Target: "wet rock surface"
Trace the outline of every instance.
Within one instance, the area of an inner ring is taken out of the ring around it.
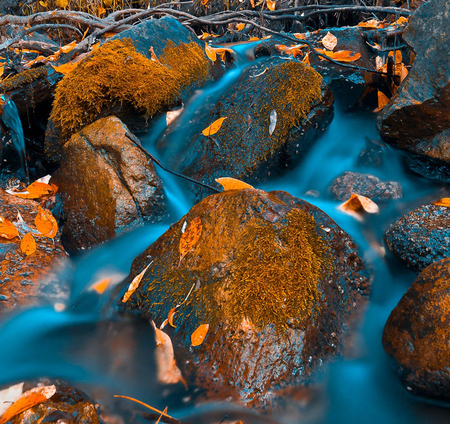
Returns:
[[[62,196],[65,221],[63,232],[64,243],[69,250],[86,249],[110,239],[119,234],[147,223],[160,221],[165,213],[165,201],[161,179],[157,175],[152,161],[145,155],[129,137],[134,138],[125,125],[116,117],[107,117],[99,120],[83,129],[80,133],[73,136],[63,149],[59,179],[60,189]]]
[[[219,99],[210,100],[211,104],[199,105],[193,117],[180,117],[169,129],[158,147],[166,163],[172,170],[218,187],[214,179],[225,176],[240,179],[248,182],[265,181],[271,176],[282,174],[295,166],[330,122],[333,115],[333,94],[321,81],[321,77],[311,68],[299,62],[285,60],[275,57],[269,57],[250,66],[233,86],[221,95]],[[218,132],[210,136],[203,136],[202,131],[219,118],[226,118]],[[197,199],[211,193],[195,186],[189,187],[196,192]],[[192,130],[187,134],[185,119],[189,119]],[[276,125],[270,134],[270,122]]]
[[[45,237],[35,237],[36,243],[36,252],[28,256],[21,252],[19,238],[10,239],[0,238],[0,312],[22,306],[35,305],[44,302],[63,302],[68,297],[67,288],[60,281],[60,270],[66,263],[67,254],[58,238],[52,239]],[[33,228],[35,218],[38,212],[38,203],[32,200],[23,199],[10,195],[0,188],[0,216],[12,222],[16,220],[19,212],[26,224]],[[22,237],[28,231],[21,233]]]
[[[135,260],[125,286],[149,265],[140,284],[126,303],[119,301],[119,307],[160,324],[174,307],[190,294],[173,319],[176,328],[165,327],[172,339],[177,363],[189,384],[202,388],[202,398],[224,400],[229,396],[249,406],[262,407],[270,405],[276,398],[278,390],[308,381],[312,373],[320,368],[323,362],[342,352],[348,318],[362,305],[369,291],[369,282],[354,243],[341,228],[317,207],[281,191],[267,193],[259,190],[246,189],[228,191],[205,198]],[[200,238],[180,261],[180,241],[183,231],[190,232],[191,222],[201,220]],[[207,323],[211,325],[202,345],[191,347],[191,335],[198,326]]]
[[[373,175],[346,171],[334,180],[330,188],[331,191],[335,199],[343,201],[349,199],[352,194],[358,194],[372,199],[373,200],[397,199],[402,197],[402,187],[398,182],[392,181],[383,182],[377,177]]]
[[[450,401],[450,373],[448,365],[448,359],[450,355],[449,339],[450,319],[450,259],[446,258],[436,262],[424,269],[400,301],[389,317],[383,332],[383,346],[385,350],[392,359],[402,383],[410,393],[438,400]]]
[[[450,154],[448,148],[450,133],[450,67],[447,52],[450,48],[450,4],[444,0],[432,0],[422,5],[415,13],[402,37],[415,51],[416,59],[407,77],[378,118],[378,128],[383,140],[410,153],[409,165],[415,171],[428,178],[450,182]]]
[[[445,206],[440,206],[432,204],[428,204],[415,209],[402,217],[392,225],[385,234],[386,243],[390,250],[403,262],[410,268],[417,272],[421,271],[426,267],[439,260],[450,256],[450,225],[449,208]]]

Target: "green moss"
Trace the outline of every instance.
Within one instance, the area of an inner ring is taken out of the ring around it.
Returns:
[[[47,75],[47,69],[44,67],[38,67],[38,68],[26,70],[14,76],[7,79],[0,80],[0,93],[3,93],[14,90],[32,83],[37,80],[41,77]]]
[[[167,67],[147,58],[136,51],[131,41],[127,39],[108,41],[76,67],[72,72],[65,76],[57,86],[51,117],[57,127],[61,128],[62,142],[68,140],[70,136],[97,119],[101,111],[110,109],[117,104],[123,104],[130,105],[145,117],[150,118],[158,112],[166,109],[175,103],[180,96],[180,89],[192,82],[192,78],[196,81],[209,71],[204,62],[200,59],[197,45],[168,46],[165,53],[167,61],[173,68]],[[181,50],[189,57],[186,63],[177,67],[173,63],[174,54]],[[195,75],[187,75],[183,74],[188,65],[193,67]],[[206,70],[201,74],[197,71],[201,68]]]

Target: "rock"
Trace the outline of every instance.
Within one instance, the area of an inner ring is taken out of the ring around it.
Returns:
[[[367,197],[375,201],[376,200],[397,199],[402,197],[402,188],[400,184],[394,181],[382,182],[379,178],[373,175],[346,171],[334,180],[330,189],[335,199],[343,201],[348,200],[353,193]]]
[[[414,14],[402,37],[414,49],[416,56],[414,64],[407,77],[388,104],[379,115],[377,125],[383,140],[411,154],[409,164],[413,170],[428,178],[450,181],[450,151],[448,147],[450,134],[450,59],[446,53],[450,48],[450,3],[444,0],[431,0],[422,5]]]
[[[402,383],[410,393],[438,400],[450,401],[450,370],[448,364],[450,353],[449,339],[450,319],[450,258],[445,258],[425,268],[411,286],[390,315],[383,332],[383,346],[385,350],[392,359]]]
[[[417,272],[421,271],[426,267],[439,260],[450,256],[450,219],[448,207],[429,204],[415,209],[402,217],[392,225],[385,234],[385,238],[388,248],[403,262],[410,268]]]
[[[147,223],[160,221],[165,212],[165,200],[162,184],[151,161],[127,136],[135,138],[118,118],[112,116],[99,120],[83,129],[64,145],[61,161],[59,182],[62,195],[65,220],[63,231],[63,242],[69,251],[89,248],[110,239],[119,234]]]
[[[216,178],[225,176],[240,179],[252,183],[265,180],[269,177],[286,172],[297,164],[331,120],[333,112],[333,96],[330,90],[323,84],[320,76],[311,68],[299,62],[287,61],[277,57],[268,57],[250,65],[234,84],[232,80],[219,99],[204,98],[203,104],[195,104],[195,109],[188,114],[181,115],[168,130],[158,146],[162,156],[170,169],[193,178],[220,187],[214,182]],[[204,136],[201,131],[221,117],[226,118],[218,132],[211,136]],[[189,189],[194,191],[198,199],[211,192],[191,185]],[[269,133],[270,121],[276,111],[276,124],[273,134]],[[187,127],[188,121],[192,130],[188,134]]]
[[[107,41],[85,59],[58,84],[46,138],[46,155],[53,160],[58,160],[62,145],[69,140],[70,136],[89,124],[100,118],[112,115],[119,117],[132,131],[147,129],[151,118],[178,104],[195,89],[206,83],[211,77],[212,66],[204,51],[203,47],[190,31],[173,18],[168,17],[158,20],[147,20]],[[158,60],[152,60],[150,46]]]
[[[45,237],[35,237],[36,243],[36,252],[27,256],[20,251],[20,241],[18,237],[11,239],[0,238],[0,311],[5,311],[20,306],[26,306],[52,302],[64,302],[68,297],[68,289],[61,281],[61,270],[66,264],[67,255],[57,235],[56,240]],[[27,225],[33,228],[35,218],[38,212],[38,203],[32,200],[19,198],[8,194],[0,188],[0,216],[12,222],[17,221],[18,211]],[[22,236],[30,230],[22,230],[20,235]]]
[[[174,329],[168,325],[165,329],[171,336],[178,365],[188,382],[202,388],[205,398],[225,400],[230,397],[249,406],[262,407],[270,405],[283,388],[307,382],[323,363],[342,352],[346,326],[352,313],[360,307],[369,292],[369,285],[362,262],[350,237],[317,207],[281,191],[267,193],[261,190],[246,189],[227,191],[207,197],[193,208],[134,261],[130,275],[124,283],[125,287],[150,264],[137,288],[126,303],[117,302],[127,311],[155,321],[158,326],[167,318],[170,310],[187,299],[174,316]],[[191,347],[191,335],[202,324],[210,324],[209,330],[202,344],[196,347]],[[180,261],[180,239],[184,230],[187,238],[195,240],[194,233],[201,236]]]

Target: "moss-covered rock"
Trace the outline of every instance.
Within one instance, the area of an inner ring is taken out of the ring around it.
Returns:
[[[405,294],[390,315],[383,332],[383,347],[392,359],[398,374],[403,384],[409,392],[438,400],[450,401],[450,371],[449,367],[450,347],[449,343],[450,333],[450,258],[445,258],[425,268]]]
[[[301,62],[284,60],[279,58],[266,58],[245,69],[238,82],[230,86],[214,105],[206,103],[197,107],[195,113],[195,124],[191,126],[192,130],[188,134],[185,122],[181,119],[172,125],[158,147],[171,168],[181,173],[214,185],[217,177],[228,176],[248,181],[265,180],[268,176],[281,173],[296,165],[316,138],[331,120],[333,97],[329,89],[322,84],[322,79],[318,73]],[[204,136],[201,131],[220,117],[226,117],[219,131],[211,136]],[[272,134],[269,131],[271,115],[276,111],[276,125]],[[203,190],[192,187],[200,199],[207,192]]]
[[[250,406],[262,407],[271,403],[278,389],[307,381],[320,364],[340,352],[344,338],[344,323],[368,293],[368,282],[354,243],[330,218],[317,208],[284,192],[267,193],[259,190],[246,189],[228,191],[205,198],[134,261],[130,275],[125,282],[124,287],[151,262],[139,286],[126,303],[118,302],[128,312],[137,313],[160,324],[167,318],[170,310],[187,298],[174,317],[175,328],[165,329],[171,334],[178,364],[188,381],[203,388],[205,397],[213,399],[224,399],[229,396]],[[202,221],[200,238],[180,261],[180,237],[194,219]],[[210,323],[209,333],[201,346],[191,348],[191,334],[199,325]]]
[[[161,181],[157,175],[153,164],[146,156],[128,137],[133,137],[124,124],[116,117],[107,117],[99,120],[84,128],[64,145],[59,178],[60,189],[62,196],[65,221],[63,232],[63,242],[70,251],[88,248],[110,239],[119,234],[142,225],[146,222],[153,222],[161,220],[165,212],[165,200]]]

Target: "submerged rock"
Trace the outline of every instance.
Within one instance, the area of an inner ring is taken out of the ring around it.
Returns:
[[[402,383],[410,393],[438,400],[450,401],[450,371],[449,367],[450,347],[449,343],[450,333],[450,258],[445,258],[425,268],[405,294],[390,315],[383,332],[383,346],[385,350],[392,359]]]
[[[384,182],[374,175],[346,171],[336,178],[333,182],[331,187],[331,191],[335,199],[343,201],[349,199],[352,194],[358,194],[372,199],[373,200],[397,199],[402,197],[402,186],[397,182],[392,181]]]
[[[428,204],[415,209],[402,217],[393,224],[385,234],[386,243],[390,250],[403,262],[410,268],[418,272],[423,270],[426,267],[439,260],[450,256],[450,216],[448,207],[432,204]]]
[[[450,49],[450,3],[444,0],[431,0],[422,5],[415,13],[403,34],[403,38],[415,51],[416,57],[413,67],[394,96],[378,116],[378,128],[383,140],[410,153],[409,164],[413,170],[428,178],[450,181],[450,151],[448,147],[450,138],[450,59],[447,53]]]
[[[52,302],[64,302],[68,297],[68,288],[61,283],[61,269],[66,263],[67,255],[57,235],[57,239],[51,239],[47,237],[35,237],[36,245],[36,252],[28,256],[21,252],[19,236],[9,240],[0,236],[0,312],[20,306],[26,306]],[[28,227],[34,227],[34,221],[38,211],[39,203],[28,199],[24,199],[11,195],[0,189],[0,216],[12,222],[16,222],[19,212]],[[23,229],[21,233],[21,237],[30,230]]]
[[[134,137],[117,117],[111,117],[101,119],[86,127],[77,134],[64,146],[61,160],[60,179],[60,189],[62,196],[65,221],[63,236],[65,246],[70,250],[86,249],[110,239],[119,234],[147,223],[161,220],[165,212],[165,201],[162,184],[150,159],[129,139]]]
[[[320,209],[285,192],[267,192],[251,189],[228,191],[207,197],[193,208],[134,261],[130,275],[125,282],[126,287],[141,271],[146,270],[139,285],[126,303],[119,302],[127,312],[137,313],[159,325],[167,318],[170,310],[183,302],[172,319],[175,328],[165,327],[171,336],[178,365],[189,384],[201,387],[205,398],[223,400],[230,397],[247,405],[261,408],[271,404],[283,388],[307,382],[323,363],[342,352],[346,327],[352,314],[363,302],[370,289],[362,262],[356,252],[356,246],[345,232]],[[191,334],[202,324],[209,324],[209,330],[202,344],[195,347],[191,346]]]
[[[215,178],[227,176],[250,182],[263,181],[267,178],[287,171],[295,166],[331,120],[333,112],[333,96],[330,90],[323,84],[320,75],[310,67],[295,61],[287,61],[277,57],[270,57],[261,60],[245,69],[238,81],[234,84],[230,81],[219,99],[205,98],[205,103],[196,107],[194,112],[188,108],[187,113],[195,113],[183,119],[183,115],[172,125],[158,146],[169,167],[175,171],[218,187]],[[219,118],[226,118],[218,132],[209,136],[202,135],[202,131]],[[199,199],[210,192],[190,186]],[[192,130],[188,134],[185,119],[189,119]]]

